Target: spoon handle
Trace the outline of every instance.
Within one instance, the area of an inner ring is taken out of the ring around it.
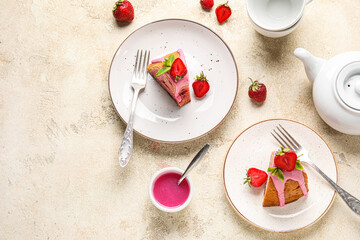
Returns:
[[[210,146],[209,144],[206,144],[196,155],[190,163],[187,168],[184,172],[177,184],[180,185],[180,184],[183,180],[188,174],[200,161],[204,156],[208,150]]]

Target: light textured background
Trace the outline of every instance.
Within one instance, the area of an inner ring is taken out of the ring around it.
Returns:
[[[305,123],[320,133],[330,144],[338,161],[339,171],[339,183],[355,196],[360,197],[360,137],[344,135],[328,127],[319,117],[312,102],[312,87],[307,79],[301,62],[291,54],[297,46],[304,47],[318,57],[328,58],[345,51],[360,50],[360,0],[314,0],[306,9],[306,14],[298,29],[289,36],[279,39],[268,39],[258,34],[251,28],[243,0],[229,0],[234,14],[221,27],[216,21],[214,9],[210,12],[203,11],[198,1],[183,0],[133,1],[136,17],[130,25],[120,25],[115,22],[111,12],[114,1],[54,0],[0,0],[0,6],[0,239],[195,239],[360,239],[360,218],[351,212],[338,196],[329,212],[317,223],[307,229],[288,234],[269,233],[248,224],[233,211],[224,194],[222,179],[222,165],[229,146],[239,133],[253,123],[270,118],[288,118]],[[112,57],[121,42],[134,30],[149,22],[167,18],[184,18],[202,23],[223,37],[235,55],[239,70],[239,92],[234,107],[223,124],[210,134],[194,142],[174,145],[160,144],[135,135],[135,149],[132,160],[124,170],[119,167],[117,156],[125,125],[115,113],[108,94],[107,76]],[[183,211],[175,214],[168,214],[158,211],[150,202],[147,191],[152,174],[166,164],[184,168],[194,155],[206,143],[213,145],[206,158],[191,175],[196,188],[191,204]],[[259,79],[267,84],[269,90],[267,102],[261,106],[254,105],[247,97],[248,77]],[[215,5],[223,3],[215,0]]]

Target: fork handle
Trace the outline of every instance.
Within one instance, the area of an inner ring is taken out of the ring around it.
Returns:
[[[140,89],[134,89],[134,95],[132,100],[131,111],[130,117],[125,131],[123,139],[120,146],[119,153],[119,162],[121,167],[125,167],[128,163],[131,157],[132,152],[133,148],[133,126],[134,114],[139,93]]]
[[[307,163],[311,166],[327,181],[340,196],[345,202],[351,210],[352,210],[359,215],[360,215],[360,201],[342,188],[333,181],[315,165],[313,162],[309,161],[304,161]]]

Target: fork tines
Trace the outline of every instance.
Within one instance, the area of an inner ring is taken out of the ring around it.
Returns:
[[[147,66],[149,61],[150,55],[150,51],[148,50],[138,50],[137,52],[135,64],[134,69],[133,76],[137,78],[141,77],[145,77],[147,73]]]
[[[280,123],[279,126],[276,126],[278,133],[274,128],[273,130],[275,134],[275,135],[271,132],[272,135],[282,147],[285,147],[291,149],[295,151],[302,147],[301,146],[283,127]]]

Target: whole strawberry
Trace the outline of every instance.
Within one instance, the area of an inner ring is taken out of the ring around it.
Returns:
[[[224,3],[226,4],[222,4],[217,7],[215,11],[218,22],[221,24],[227,20],[231,15],[232,13],[231,9],[228,4],[228,2]]]
[[[200,0],[200,3],[203,9],[209,10],[213,7],[214,3],[214,0]]]
[[[124,22],[131,22],[134,18],[134,9],[132,5],[129,1],[125,0],[120,0],[116,2],[114,7],[112,11],[113,11],[113,15],[117,21]]]
[[[248,183],[250,187],[252,186],[256,187],[260,187],[264,182],[266,182],[268,175],[266,172],[259,169],[253,168],[248,169],[246,172],[247,177],[243,179],[245,179],[244,184]]]
[[[248,94],[251,99],[255,101],[260,103],[265,101],[266,99],[267,91],[266,86],[262,83],[261,83],[256,80],[257,81],[252,81],[251,77],[250,79],[252,82],[252,83],[249,87]]]
[[[199,76],[196,76],[196,80],[194,81],[192,85],[194,92],[195,96],[199,98],[201,98],[209,91],[210,87],[210,86],[206,77],[202,71]]]

